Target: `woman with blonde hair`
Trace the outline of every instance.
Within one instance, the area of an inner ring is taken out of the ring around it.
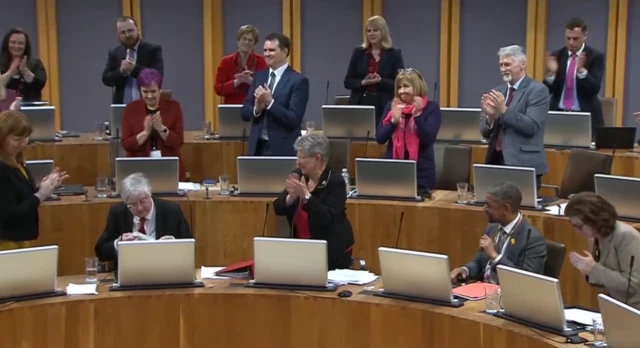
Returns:
[[[428,100],[426,83],[421,74],[416,69],[408,68],[399,71],[395,81],[395,96],[393,100],[388,102],[382,114],[384,118],[378,127],[376,134],[376,141],[380,144],[387,143],[387,147],[384,158],[416,161],[418,191],[423,192],[434,189],[436,183],[434,146],[441,124],[441,112],[438,103]]]
[[[24,164],[23,151],[27,145],[32,129],[24,115],[17,111],[11,110],[0,113],[0,208],[0,250],[5,250],[26,247],[28,241],[37,239],[39,234],[38,225],[38,208],[41,202],[49,197],[68,175],[57,168],[40,182],[36,183]]]
[[[352,54],[344,82],[345,88],[351,90],[349,105],[370,105],[376,107],[376,126],[380,122],[383,108],[393,98],[394,90],[394,82],[399,70],[404,68],[401,50],[392,47],[392,41],[387,24],[383,17],[375,16],[369,19],[365,27],[366,33],[366,38],[363,44],[355,48]]]

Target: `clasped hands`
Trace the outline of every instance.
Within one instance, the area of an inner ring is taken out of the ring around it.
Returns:
[[[488,93],[482,95],[481,102],[481,109],[484,114],[487,115],[490,124],[494,122],[498,117],[506,112],[507,108],[505,104],[505,98],[503,94],[495,90],[492,90]]]
[[[379,83],[381,81],[381,77],[376,73],[370,73],[363,79],[361,83],[363,87],[364,86],[371,85]]]
[[[273,99],[271,90],[268,87],[266,83],[257,87],[254,93],[255,101],[256,114],[260,114],[272,101]]]
[[[306,180],[304,176],[301,178],[297,173],[291,173],[287,178],[286,182],[286,186],[285,188],[289,196],[293,199],[300,197],[305,197],[309,192],[308,186]]]
[[[146,132],[148,136],[151,132],[154,127],[158,132],[162,132],[166,127],[163,125],[161,116],[159,111],[154,114],[155,115],[150,116],[146,116],[144,122],[144,126],[145,132]]]
[[[253,80],[253,72],[249,70],[244,70],[243,72],[235,74],[234,76],[235,82],[236,80],[236,85],[245,84],[252,84]]]
[[[131,74],[131,73],[135,68],[136,63],[130,58],[132,57],[127,56],[126,58],[121,61],[121,63],[120,70],[121,74],[126,76]]]
[[[32,72],[28,69],[27,64],[28,58],[29,57],[25,56],[21,58],[14,58],[9,69],[10,70],[12,75],[14,75],[19,72],[22,76],[32,75]]]
[[[394,98],[391,105],[392,117],[391,122],[394,124],[399,124],[400,120],[404,118],[402,111],[408,105],[398,98]],[[414,108],[413,117],[420,115],[420,113],[424,105],[423,106],[422,98],[417,96],[413,98],[413,102]]]

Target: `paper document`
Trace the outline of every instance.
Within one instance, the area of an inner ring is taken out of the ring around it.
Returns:
[[[328,272],[328,279],[330,283],[343,284],[347,284],[362,285],[370,283],[378,279],[378,276],[370,272],[366,271],[358,270],[343,269],[339,270],[333,270]]]
[[[229,277],[225,277],[217,276],[215,273],[225,268],[226,267],[209,267],[201,266],[200,278],[203,279],[232,279]]]
[[[179,186],[178,190],[181,191],[197,191],[201,189],[201,185],[199,183],[185,182],[179,182]]]
[[[564,215],[564,211],[567,205],[567,203],[563,203],[559,205],[551,205],[546,207],[544,213],[547,214],[559,216],[563,216]]]
[[[97,289],[97,284],[77,284],[71,283],[67,285],[66,291],[68,295],[96,295],[98,294]]]
[[[564,310],[565,316],[566,321],[570,321],[585,325],[591,326],[593,323],[593,318],[597,318],[601,319],[601,314],[597,312],[576,308],[570,308]]]

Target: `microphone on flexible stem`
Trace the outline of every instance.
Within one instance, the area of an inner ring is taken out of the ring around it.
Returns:
[[[329,92],[330,82],[328,79],[326,82],[325,100],[325,105],[328,105],[328,96]]]
[[[434,82],[434,87],[433,100],[437,102],[437,94],[438,82],[436,82],[438,81]]]
[[[630,290],[631,281],[631,277],[634,265],[635,257],[635,255],[631,255],[630,260],[630,266],[628,278],[628,282],[626,292],[625,300],[625,304],[628,304],[629,300]]]
[[[519,264],[520,267],[523,267],[524,263],[526,259],[526,254],[530,236],[531,234],[531,228],[529,228],[527,232],[526,238],[522,255],[521,256],[521,261]]]
[[[395,248],[398,248],[401,234],[403,221],[404,219],[405,212],[403,211],[402,210],[400,217],[398,228],[397,238],[396,239]]]
[[[366,135],[365,144],[364,153],[363,158],[366,158],[367,153],[368,143],[371,131],[369,130],[368,130]]]
[[[267,219],[269,211],[269,203],[267,203],[265,207],[265,212],[263,224],[263,230],[262,237],[265,237],[266,235]]]
[[[241,156],[245,156],[245,148],[246,132],[246,128],[243,128],[241,141],[242,143],[242,147]]]

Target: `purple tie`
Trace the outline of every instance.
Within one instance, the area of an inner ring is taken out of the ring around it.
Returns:
[[[572,110],[574,103],[574,93],[575,83],[576,65],[577,61],[575,53],[572,53],[567,72],[565,82],[563,105],[565,110]]]

